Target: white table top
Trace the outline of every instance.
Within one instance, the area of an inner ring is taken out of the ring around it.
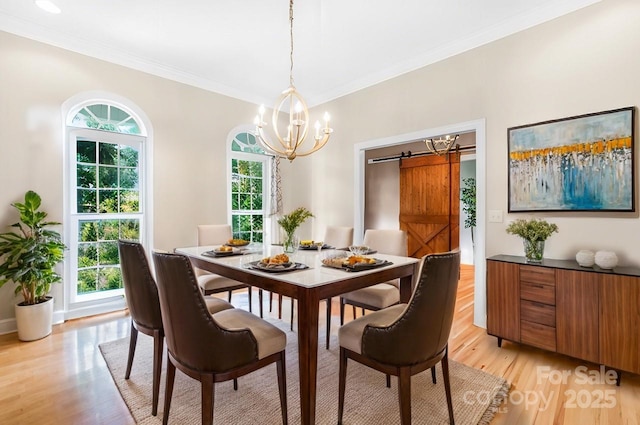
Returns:
[[[308,265],[308,269],[279,273],[271,273],[247,268],[247,264],[282,252],[282,246],[264,246],[260,244],[251,244],[246,247],[246,254],[221,257],[205,256],[201,254],[219,247],[217,246],[207,246],[176,248],[175,252],[191,256],[198,257],[199,259],[231,268],[243,270],[247,273],[256,275],[267,276],[273,279],[304,287],[314,287],[328,284],[368,274],[372,274],[382,270],[418,263],[419,259],[408,257],[402,257],[375,253],[368,257],[390,261],[394,264],[357,272],[348,272],[340,269],[323,266],[321,260],[336,250],[322,250],[319,254],[318,250],[299,250],[293,254],[288,254],[292,261]]]

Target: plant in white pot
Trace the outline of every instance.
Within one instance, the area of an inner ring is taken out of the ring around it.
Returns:
[[[19,339],[25,341],[40,339],[50,334],[52,328],[53,298],[47,295],[53,283],[59,282],[61,278],[55,271],[55,266],[63,259],[65,246],[59,233],[45,227],[61,223],[44,221],[48,213],[39,210],[41,203],[41,197],[33,191],[27,191],[24,202],[11,204],[20,212],[20,222],[13,224],[19,231],[0,234],[0,288],[10,280],[16,284],[15,295],[22,294],[23,300],[15,308]]]

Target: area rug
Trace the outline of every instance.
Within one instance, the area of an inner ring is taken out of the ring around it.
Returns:
[[[214,406],[214,423],[228,425],[256,425],[281,424],[281,414],[277,389],[276,366],[273,364],[239,379],[239,390],[234,392],[232,382],[216,383]],[[152,338],[140,333],[130,379],[124,380],[128,351],[128,338],[101,344],[100,349],[120,393],[138,424],[161,424],[163,415],[165,368],[163,363],[158,416],[151,416],[152,372]],[[392,377],[392,388],[385,388],[385,375],[349,360],[344,420],[344,425],[400,424],[396,379]],[[450,360],[450,374],[455,422],[460,425],[488,424],[508,393],[509,385],[504,379]],[[448,414],[441,370],[438,364],[437,384],[432,384],[430,371],[412,377],[412,424],[448,424]],[[335,334],[331,341],[331,350],[319,349],[318,364],[316,424],[337,424],[339,348]],[[169,423],[185,425],[201,423],[200,385],[177,370]],[[289,330],[287,323],[272,321],[287,334],[286,358],[288,409],[289,424],[300,424],[297,335]]]

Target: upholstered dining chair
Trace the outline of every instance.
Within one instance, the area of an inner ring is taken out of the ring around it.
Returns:
[[[252,286],[200,269],[196,268],[195,269],[199,285],[204,295],[223,292],[228,292],[228,301],[231,302],[233,290],[247,288],[248,292],[248,297],[249,311],[252,312]],[[232,230],[230,225],[225,225],[212,224],[208,225],[197,225],[197,246],[218,245],[223,245],[232,239]],[[261,318],[263,317],[262,296],[262,291],[261,289],[259,294],[260,302],[259,310]]]
[[[225,310],[212,315],[206,314],[206,306],[189,259],[183,255],[153,252],[153,257],[156,270],[158,290],[163,324],[167,341],[167,367],[163,424],[168,424],[176,368],[188,376],[199,381],[201,385],[202,415],[202,424],[213,424],[215,383],[234,379],[276,362],[278,383],[283,424],[287,424],[287,414],[285,358],[286,334],[276,327],[252,314],[240,309]]]
[[[125,375],[125,379],[129,379],[131,372],[137,341],[138,332],[154,337],[152,408],[152,415],[156,416],[158,404],[164,333],[161,316],[159,299],[156,284],[152,276],[148,261],[143,246],[138,242],[119,240],[118,243],[120,262],[126,299],[131,317],[131,325],[129,351]],[[223,300],[211,297],[206,297],[207,310],[212,313],[234,308],[231,304]]]
[[[442,366],[445,392],[450,424],[454,425],[454,418],[449,377],[448,358],[448,339],[450,334],[454,312],[459,277],[460,259],[460,251],[428,255],[422,258],[418,280],[408,304],[400,304],[380,310],[354,320],[339,329],[340,356],[339,367],[339,397],[338,424],[342,423],[345,399],[347,362],[350,359],[389,375],[398,376],[398,393],[401,421],[403,425],[411,425],[411,376],[432,368],[439,362]]]
[[[326,231],[325,229],[324,243],[339,249],[346,248],[353,244],[353,234],[354,230],[353,227],[337,226],[327,226]]]
[[[360,307],[364,316],[364,310],[370,310],[374,311],[382,309],[398,303],[400,298],[399,284],[399,280],[395,280],[374,285],[341,295],[340,304],[340,324],[344,325],[344,312],[346,303],[352,305],[354,318],[356,317],[356,307]],[[403,230],[387,229],[368,229],[364,234],[363,244],[376,251],[383,254],[402,256],[407,256],[407,238],[406,234]]]
[[[338,249],[348,248],[353,242],[353,227],[341,226],[327,226],[323,241],[325,244]],[[328,298],[326,301],[326,339],[325,346],[328,351],[330,347],[331,315],[332,298]],[[294,300],[292,300],[291,313],[291,330],[293,330],[294,312]],[[281,318],[282,306],[282,296],[279,296],[278,317]],[[270,306],[272,303],[271,294],[270,296]]]

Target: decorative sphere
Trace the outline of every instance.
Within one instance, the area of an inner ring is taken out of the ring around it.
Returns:
[[[617,256],[614,252],[610,251],[598,251],[595,255],[595,262],[600,268],[605,269],[613,269],[618,264],[618,260]]]
[[[593,251],[587,250],[580,250],[576,255],[576,260],[580,266],[585,267],[591,267],[594,265],[595,261],[595,254]]]

